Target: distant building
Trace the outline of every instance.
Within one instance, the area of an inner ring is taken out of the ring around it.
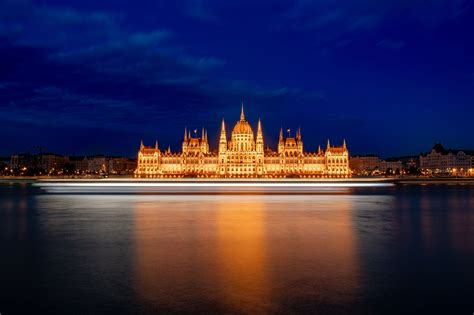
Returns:
[[[37,154],[24,153],[20,154],[15,154],[11,156],[10,161],[10,168],[21,171],[20,175],[28,173],[31,174],[45,175],[54,172],[62,172],[65,165],[68,161],[68,157],[61,155],[53,153],[43,153]]]
[[[420,154],[420,168],[435,174],[465,175],[472,174],[473,161],[474,157],[474,150],[445,149],[439,141],[432,148],[430,152]]]
[[[15,154],[11,156],[10,162],[10,166],[14,169],[25,169],[36,168],[38,161],[38,160],[37,156],[29,153],[23,153],[19,154]]]
[[[9,157],[0,157],[0,174],[6,175],[10,175],[10,168],[11,158]]]
[[[108,171],[108,159],[106,156],[102,155],[94,155],[96,156],[91,156],[87,157],[88,165],[88,172],[93,173],[107,173]]]
[[[345,140],[341,146],[334,146],[328,142],[325,150],[318,149],[315,153],[304,151],[301,131],[297,130],[296,137],[284,137],[282,129],[279,134],[278,151],[265,150],[261,121],[258,121],[256,136],[245,117],[242,103],[242,108],[240,118],[234,126],[229,140],[227,136],[224,120],[222,123],[218,151],[209,151],[207,132],[203,128],[201,137],[192,137],[190,132],[185,129],[181,152],[161,151],[158,147],[158,143],[150,147],[146,147],[141,143],[138,154],[138,164],[135,173],[136,177],[223,177],[233,178],[252,177],[338,177],[342,178],[350,176],[348,156],[348,151]]]
[[[87,157],[85,156],[71,156],[69,157],[69,161],[74,167],[75,172],[81,174],[86,173],[88,172],[89,162]]]
[[[44,170],[46,173],[50,173],[50,172],[63,170],[63,169],[65,165],[68,161],[68,157],[66,156],[61,155],[52,153],[41,153],[37,155],[37,168]]]
[[[419,167],[419,156],[415,155],[411,155],[409,156],[402,156],[394,158],[392,159],[396,159],[401,161],[402,163],[402,168],[405,169],[418,169]]]
[[[367,155],[360,155],[352,156],[349,161],[350,167],[354,174],[361,175],[366,174],[364,175],[369,175],[376,170],[380,170],[381,164],[381,160],[379,156],[372,154]]]
[[[124,175],[133,174],[137,166],[137,160],[124,157],[110,157],[108,163],[108,173],[111,174],[120,175]]]
[[[390,158],[392,159],[388,159],[381,161],[380,166],[380,168],[381,172],[385,173],[389,170],[390,170],[394,173],[400,173],[402,170],[402,162],[400,159],[394,158]]]

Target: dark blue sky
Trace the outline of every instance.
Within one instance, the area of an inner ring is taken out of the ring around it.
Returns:
[[[351,153],[377,153],[385,156],[416,153],[429,149],[438,138],[448,147],[474,148],[474,1],[443,0],[327,1],[121,1],[46,1],[0,0],[0,155],[36,150],[35,146],[44,146],[49,151],[71,154],[88,154],[97,153],[135,155],[141,138],[152,145],[157,137],[161,147],[179,148],[184,127],[193,128],[208,127],[211,146],[216,147],[221,117],[225,117],[229,129],[239,117],[241,99],[245,99],[247,118],[254,127],[260,115],[267,144],[275,146],[280,126],[295,129],[301,125],[306,150],[314,150],[329,137],[334,144],[346,137]]]

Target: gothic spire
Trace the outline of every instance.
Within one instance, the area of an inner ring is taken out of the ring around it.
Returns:
[[[184,141],[187,141],[187,127],[185,127],[184,134]]]
[[[262,131],[261,121],[259,117],[258,121],[257,136],[257,141],[260,140],[264,141],[263,140],[263,136]]]
[[[330,141],[328,138],[327,145],[327,149],[330,149]]]
[[[282,143],[283,139],[283,132],[282,127],[280,128],[279,141],[281,141]]]
[[[222,141],[226,142],[227,141],[226,139],[225,122],[223,117],[222,121],[221,130],[220,139],[221,143]]]
[[[245,120],[244,109],[244,103],[242,100],[241,111],[240,120]]]
[[[158,147],[158,140],[156,140],[155,144],[155,148],[157,151]]]
[[[348,146],[346,146],[346,141],[344,138],[343,143],[343,147],[344,149]]]

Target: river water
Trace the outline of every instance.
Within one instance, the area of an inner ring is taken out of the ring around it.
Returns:
[[[2,183],[0,189],[0,313],[4,315],[20,313],[195,313],[256,314],[327,313],[334,314],[427,313],[472,314],[474,310],[474,186],[406,186],[371,188],[352,188],[310,194],[178,195],[128,194],[48,194],[26,183]]]

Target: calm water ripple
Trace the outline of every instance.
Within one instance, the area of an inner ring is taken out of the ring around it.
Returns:
[[[2,184],[0,188],[0,244],[1,248],[0,291],[0,314],[5,315],[19,313],[194,313],[258,314],[289,313],[446,313],[473,314],[474,307],[474,186],[425,186],[349,189],[343,193],[325,193],[310,195],[112,195],[46,194],[26,184]]]

